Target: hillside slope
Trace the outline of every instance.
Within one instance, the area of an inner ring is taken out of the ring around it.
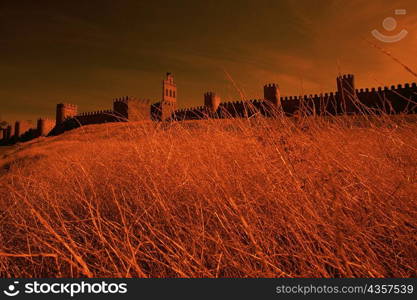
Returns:
[[[0,275],[20,277],[262,277],[417,277],[417,123],[383,117],[369,120],[358,118],[279,120],[260,119],[187,122],[166,124],[130,123],[86,126],[55,137],[38,139],[18,146],[0,160]]]

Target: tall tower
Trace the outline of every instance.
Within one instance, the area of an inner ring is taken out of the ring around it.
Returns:
[[[264,99],[268,101],[274,105],[274,106],[278,106],[280,103],[280,90],[278,84],[268,84],[264,86]]]
[[[152,118],[160,121],[169,120],[174,112],[177,110],[177,89],[172,73],[166,73],[166,79],[162,83],[162,98],[160,102],[156,103],[152,106]]]
[[[61,104],[57,104],[56,115],[56,125],[58,125],[62,123],[65,119],[73,117],[77,115],[78,108],[77,105],[72,104],[68,104],[60,103]]]
[[[162,100],[163,102],[167,102],[176,103],[177,101],[177,88],[175,83],[174,82],[174,78],[172,74],[168,72],[166,75],[166,79],[164,81],[163,79],[162,91],[163,95],[162,96]]]
[[[218,96],[213,92],[208,92],[204,94],[204,106],[208,108],[210,112],[216,112],[221,102],[220,96]]]
[[[355,99],[355,86],[354,75],[350,74],[345,75],[337,77],[338,104],[338,112],[345,113],[351,113],[355,112],[356,105],[354,105]]]

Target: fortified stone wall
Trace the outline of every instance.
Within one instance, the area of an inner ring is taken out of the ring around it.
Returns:
[[[204,94],[204,100],[205,106],[176,110],[170,119],[179,120],[191,120],[209,118],[235,118],[250,117],[256,114],[260,114],[266,116],[271,116],[282,113],[287,116],[304,115],[328,115],[351,114],[379,114],[383,113],[392,114],[407,113],[405,114],[417,113],[417,88],[416,83],[387,87],[383,87],[368,89],[355,89],[355,83],[353,74],[342,75],[336,78],[337,86],[337,91],[328,93],[309,95],[280,97],[279,89],[277,84],[269,84],[264,86],[264,99],[229,102],[220,102],[218,95],[214,101],[214,97],[215,93],[211,92]]]
[[[213,92],[204,93],[204,105],[200,106],[182,109],[177,109],[177,88],[172,75],[167,72],[167,78],[163,81],[162,100],[153,104],[148,100],[142,100],[130,97],[117,98],[113,102],[113,110],[103,110],[78,114],[78,105],[59,103],[56,108],[56,121],[39,118],[36,128],[31,128],[30,122],[24,121],[18,121],[14,124],[0,130],[0,140],[3,145],[47,135],[55,135],[71,129],[86,125],[125,121],[170,121],[195,120],[213,118],[243,118],[252,117],[257,115],[271,117],[278,115],[292,116],[303,115],[375,114],[382,114],[417,113],[417,83],[409,83],[395,86],[360,89],[356,89],[354,76],[350,74],[338,76],[336,80],[337,90],[333,92],[313,95],[291,96],[282,97],[278,84],[268,84],[263,87],[264,99],[259,99],[230,102],[222,102],[219,96]]]
[[[115,113],[111,110],[101,110],[99,111],[82,113],[74,117],[75,121],[79,123],[81,126],[93,124],[98,124],[111,122],[115,122],[119,119],[115,116]]]

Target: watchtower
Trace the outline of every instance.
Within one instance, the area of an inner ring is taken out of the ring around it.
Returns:
[[[56,115],[56,125],[58,125],[62,123],[65,119],[73,117],[77,115],[78,111],[78,109],[77,105],[72,104],[68,104],[60,103],[61,104],[57,104]]]
[[[338,99],[340,112],[345,113],[351,113],[355,112],[355,107],[354,103],[355,99],[355,83],[353,74],[344,74],[346,75],[341,75],[337,77],[337,85]]]
[[[177,88],[175,83],[174,82],[174,78],[172,74],[168,72],[167,74],[166,72],[166,78],[163,82],[162,87],[162,101],[165,102],[171,102],[176,103],[177,101]]]
[[[151,107],[151,114],[153,120],[160,121],[169,120],[174,112],[177,110],[177,88],[172,73],[166,73],[166,79],[162,83],[162,98],[160,102],[154,103]]]
[[[138,99],[126,96],[121,98],[115,99],[113,102],[113,111],[117,118],[121,121],[137,121],[150,120],[151,113],[150,104],[150,100],[146,100]]]
[[[281,98],[280,94],[280,90],[278,84],[268,84],[264,86],[264,99],[268,101],[274,105],[274,106],[278,106],[280,103],[280,98]]]
[[[204,103],[205,107],[209,109],[209,111],[214,112],[212,113],[216,112],[221,102],[221,98],[213,92],[208,92],[204,94]]]

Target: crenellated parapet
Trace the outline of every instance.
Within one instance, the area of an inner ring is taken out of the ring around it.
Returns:
[[[212,92],[204,93],[205,105],[201,106],[176,110],[173,115],[172,119],[179,120],[190,120],[212,118],[246,118],[259,115],[271,116],[271,112],[276,110],[276,106],[272,104],[270,100],[260,99],[245,100],[222,102],[218,101],[217,109],[213,110],[212,101],[216,94]]]
[[[305,95],[293,96],[289,96],[281,97],[281,101],[283,112],[288,116],[296,115],[300,114],[307,115],[314,115],[335,114],[336,110],[337,97],[337,93],[330,92],[330,93],[313,94]]]
[[[113,101],[113,111],[116,116],[122,121],[146,121],[151,119],[151,101],[148,99],[140,99],[132,97],[127,96],[118,98]]]
[[[198,107],[194,107],[179,109],[173,112],[170,118],[170,120],[182,121],[185,120],[195,120],[206,119],[212,117],[213,117],[211,110],[208,107],[204,106],[196,106]]]
[[[353,75],[338,76],[339,90],[335,92],[326,93],[311,95],[289,96],[281,97],[281,103],[285,114],[290,116],[298,113],[301,111],[305,114],[331,115],[344,114],[357,114],[378,113],[382,112],[389,113],[399,113],[403,112],[410,113],[416,113],[416,103],[417,87],[416,83],[410,83],[395,85],[388,87],[365,88],[357,89],[346,94],[342,87],[349,83],[349,87],[354,86],[354,79]],[[345,93],[344,98],[341,93]]]
[[[141,121],[152,120],[156,121],[191,120],[214,118],[250,118],[256,116],[273,117],[277,116],[324,115],[383,113],[393,114],[402,113],[417,113],[417,86],[416,82],[380,87],[355,89],[355,76],[351,74],[340,75],[336,77],[337,90],[333,92],[292,96],[282,96],[278,84],[270,83],[263,86],[264,97],[260,99],[222,102],[219,96],[214,92],[204,92],[204,105],[189,108],[177,109],[177,100],[176,86],[172,74],[167,73],[167,77],[163,82],[163,92],[161,101],[151,104],[150,100],[124,96],[113,100],[113,109],[79,113],[77,105],[65,103],[56,104],[56,122],[43,118],[38,119],[36,128],[32,128],[27,121],[19,121],[0,130],[0,140],[3,145],[40,136],[53,135],[59,134],[65,131],[85,125],[125,121]]]
[[[88,116],[96,116],[106,114],[114,114],[114,111],[112,110],[97,110],[99,111],[89,112],[85,112],[81,113],[74,117],[76,118]]]
[[[271,84],[266,84],[264,87],[264,97],[265,101],[269,101],[272,105],[276,106],[280,105],[280,98],[281,100],[280,90],[278,84],[274,83],[269,83]]]
[[[374,111],[380,111],[391,114],[396,113],[417,113],[417,87],[416,83],[406,83],[405,85],[401,84],[388,86],[356,89],[356,94],[359,101],[365,106]]]
[[[269,102],[265,102],[265,100],[258,99],[238,101],[226,102],[220,102],[215,112],[209,111],[208,116],[212,118],[233,118],[250,117],[256,114],[264,114],[267,110],[267,108],[271,106]]]
[[[78,106],[74,104],[63,103],[59,103],[58,105],[57,103],[56,114],[56,125],[58,125],[62,123],[67,119],[71,118],[77,115],[78,111]]]
[[[113,103],[121,103],[128,104],[130,100],[131,101],[136,101],[144,105],[150,105],[151,101],[150,99],[142,99],[128,96],[124,96],[124,97],[117,98],[113,100]]]
[[[204,105],[211,113],[215,113],[217,110],[221,102],[221,100],[220,96],[216,95],[216,93],[212,92],[206,92],[204,95]]]
[[[74,121],[78,123],[80,126],[88,125],[106,123],[119,121],[119,119],[116,115],[113,110],[97,110],[99,111],[88,112],[84,112],[74,117]]]

